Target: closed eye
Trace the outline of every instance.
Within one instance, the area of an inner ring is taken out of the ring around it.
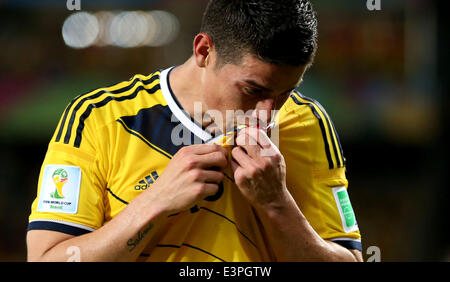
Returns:
[[[263,93],[263,90],[261,89],[249,88],[245,87],[244,90],[246,93],[252,95],[259,94]]]

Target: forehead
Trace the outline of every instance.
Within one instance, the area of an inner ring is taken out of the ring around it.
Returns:
[[[267,62],[260,59],[254,55],[248,54],[244,56],[239,64],[227,64],[222,67],[220,71],[223,75],[234,81],[240,81],[251,80],[256,82],[261,85],[275,89],[280,88],[284,89],[298,85],[301,80],[306,69],[306,66],[298,66],[280,65]]]

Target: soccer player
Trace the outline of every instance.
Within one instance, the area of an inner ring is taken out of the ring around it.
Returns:
[[[147,76],[137,75],[130,80],[77,96],[66,108],[51,140],[40,173],[37,196],[32,206],[27,235],[28,261],[66,261],[74,247],[78,249],[81,261],[361,261],[361,237],[347,191],[348,183],[345,176],[345,161],[339,139],[330,117],[318,103],[294,90],[313,61],[317,46],[317,20],[311,4],[306,0],[210,0],[204,15],[200,32],[194,39],[192,56],[182,65],[155,72]],[[202,114],[212,110],[226,115],[227,110],[253,111],[257,119],[275,120],[279,138],[278,147],[271,141],[265,131],[252,126],[237,131],[235,145],[231,150],[209,141],[228,125],[213,118],[199,120],[194,109],[196,104],[201,104]],[[217,127],[214,134],[208,128],[213,122]],[[276,119],[269,113],[279,109]],[[179,142],[181,137],[191,142]]]

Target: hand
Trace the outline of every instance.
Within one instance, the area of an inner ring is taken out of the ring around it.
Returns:
[[[271,141],[264,131],[254,128],[246,128],[238,132],[236,140],[237,145],[232,151],[232,158],[231,165],[234,175],[235,183],[241,192],[255,208],[270,209],[283,207],[291,197],[286,187],[286,167],[284,159],[277,147]]]
[[[198,202],[208,196],[213,195],[218,191],[219,183],[223,180],[224,174],[217,168],[222,169],[227,166],[227,150],[216,144],[204,144],[182,147],[173,157],[164,171],[161,175],[148,191],[154,194],[154,198],[156,202],[162,210],[168,213],[174,213],[191,208]]]

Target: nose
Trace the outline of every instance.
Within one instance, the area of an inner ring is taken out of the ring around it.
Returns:
[[[265,111],[269,112],[273,109],[275,102],[276,101],[272,98],[268,98],[259,101],[256,106],[256,110],[261,111]]]
[[[269,123],[271,118],[271,113],[274,108],[275,102],[275,100],[271,98],[267,98],[269,99],[260,100],[257,104],[255,110],[255,112],[259,120],[264,123]]]

